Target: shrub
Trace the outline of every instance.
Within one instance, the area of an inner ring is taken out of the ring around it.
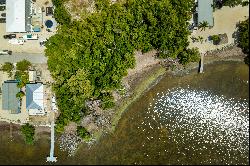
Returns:
[[[213,35],[212,37],[211,35],[211,40],[213,40],[213,44],[215,44],[215,45],[219,44],[220,40],[221,40],[219,36],[217,35]]]
[[[187,49],[187,50],[182,52],[178,57],[181,64],[185,65],[190,62],[198,62],[200,59],[200,54],[197,48],[193,48],[191,49]]]
[[[17,62],[16,66],[17,70],[22,71],[27,71],[31,65],[31,62],[30,62],[26,60],[21,60],[23,61]]]
[[[19,81],[17,85],[20,89],[21,88],[25,86],[29,81],[28,79],[29,77],[27,72],[19,72],[18,70],[15,74],[15,79],[17,79]]]
[[[111,108],[115,105],[114,100],[114,99],[111,93],[103,93],[100,95],[100,99],[102,100],[101,108],[106,109]]]
[[[2,65],[1,70],[8,73],[9,77],[13,76],[12,75],[12,70],[14,69],[14,65],[13,64],[9,62],[6,62]]]
[[[87,130],[87,129],[81,126],[77,126],[77,135],[81,137],[81,138],[85,140],[89,140],[90,138],[90,134]]]
[[[33,126],[28,123],[24,124],[26,125],[21,126],[21,131],[23,135],[25,138],[25,142],[28,144],[33,144],[34,142],[34,138],[35,130],[34,126]]]
[[[25,97],[25,93],[22,91],[21,91],[16,94],[16,98],[20,98],[21,99],[24,95]]]

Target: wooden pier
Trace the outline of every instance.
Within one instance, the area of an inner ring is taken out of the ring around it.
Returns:
[[[204,65],[204,54],[201,54],[201,57],[199,65],[199,73],[203,73]]]
[[[51,156],[47,157],[47,162],[56,162],[57,161],[57,157],[54,157],[54,141],[55,143],[54,138],[54,132],[55,134],[54,129],[55,124],[54,123],[54,119],[51,123],[51,144],[50,151],[50,155]]]

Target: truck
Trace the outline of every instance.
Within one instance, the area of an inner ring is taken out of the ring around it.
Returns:
[[[22,36],[24,40],[38,40],[38,35],[36,34],[26,34],[28,35],[24,35]]]

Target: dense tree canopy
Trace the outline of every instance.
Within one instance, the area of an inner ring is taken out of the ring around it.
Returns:
[[[238,39],[239,47],[241,47],[243,52],[248,55],[245,60],[246,63],[249,64],[249,19],[246,20],[242,22],[238,25],[238,34],[239,32]]]
[[[60,24],[57,34],[51,37],[46,44],[46,54],[48,57],[48,65],[54,79],[55,79],[54,90],[56,94],[61,112],[57,122],[57,131],[63,131],[63,126],[67,124],[69,120],[78,121],[86,112],[84,105],[84,101],[88,98],[95,99],[100,99],[106,103],[102,106],[107,109],[114,104],[109,100],[113,97],[107,97],[113,89],[120,87],[120,83],[123,76],[127,75],[127,69],[135,66],[134,50],[141,50],[145,52],[155,49],[158,50],[159,57],[163,58],[170,57],[182,59],[181,62],[186,63],[197,60],[197,55],[189,55],[194,51],[187,49],[189,32],[187,20],[191,18],[190,12],[193,5],[193,1],[187,0],[128,0],[122,4],[118,3],[110,5],[108,0],[96,0],[96,7],[97,11],[81,21],[69,21],[67,16],[64,21],[62,16],[55,15],[55,17]],[[63,0],[53,0],[57,10],[65,10],[62,4]]]

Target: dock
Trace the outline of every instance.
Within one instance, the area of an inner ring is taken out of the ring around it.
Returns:
[[[204,65],[204,54],[201,54],[201,57],[199,65],[199,73],[203,73]]]
[[[51,123],[51,144],[50,151],[50,155],[51,156],[47,157],[47,162],[56,162],[57,161],[57,157],[54,156],[54,141],[55,143],[54,138],[55,134],[54,130],[55,124],[54,123],[54,119]]]

